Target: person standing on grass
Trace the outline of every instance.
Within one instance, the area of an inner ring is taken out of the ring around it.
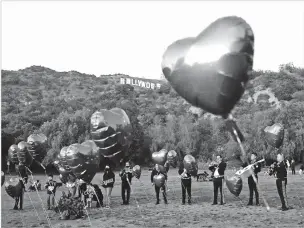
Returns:
[[[276,178],[276,183],[277,189],[282,205],[281,210],[284,211],[288,210],[289,209],[287,199],[286,189],[287,183],[287,165],[284,161],[284,157],[282,153],[278,153],[277,156],[277,164],[272,164],[271,167],[272,168]]]
[[[220,190],[221,198],[221,205],[224,205],[224,200],[223,187],[224,173],[226,169],[227,164],[224,162],[221,155],[218,155],[217,158],[217,162],[218,163],[208,168],[213,172],[213,177],[214,195],[213,205],[217,205],[218,190]]]
[[[253,193],[255,193],[256,203],[257,206],[259,206],[259,193],[257,189],[256,183],[255,183],[253,178],[251,175],[249,178],[248,176],[248,180],[249,192],[250,192],[249,197],[249,201],[247,205],[248,206],[252,206],[253,204]],[[258,179],[258,174],[261,170],[261,164],[259,163],[253,166],[252,165],[253,172],[256,178],[257,181]],[[251,159],[251,164],[253,164],[256,162],[257,154],[253,152],[254,153],[251,153],[250,161]],[[247,162],[245,162],[242,167],[244,168],[248,166]]]
[[[292,159],[291,164],[292,175],[295,175],[295,163],[294,159]]]
[[[131,187],[132,175],[132,168],[131,170],[129,162],[126,162],[125,167],[120,173],[119,175],[121,178],[122,183],[121,188],[121,192],[123,203],[123,205],[128,205],[129,203],[130,195],[131,191]],[[127,198],[126,200],[125,194],[127,191]]]
[[[53,180],[53,175],[51,174],[48,175],[48,180],[45,186],[45,187],[47,190],[48,197],[47,198],[47,204],[48,210],[50,210],[54,208],[55,204],[55,197],[56,189],[58,185],[56,181]]]
[[[106,207],[108,208],[110,207],[111,197],[112,190],[115,182],[115,175],[113,171],[111,169],[109,165],[106,165],[103,177],[103,185],[102,185],[105,189],[106,191],[107,203]]]
[[[158,205],[160,200],[159,197],[160,190],[162,190],[164,201],[165,204],[168,204],[166,193],[166,186],[165,184],[161,187],[156,186],[153,179],[154,177],[155,176],[161,174],[165,176],[165,182],[167,179],[167,173],[165,172],[161,172],[161,170],[159,168],[158,164],[156,164],[154,169],[152,171],[151,176],[151,180],[152,186],[155,186],[156,198],[157,198],[156,205]]]
[[[181,164],[178,172],[181,178],[182,196],[182,204],[185,205],[186,193],[187,191],[188,197],[188,204],[191,205],[191,183],[192,181],[191,176],[184,167],[181,162]]]

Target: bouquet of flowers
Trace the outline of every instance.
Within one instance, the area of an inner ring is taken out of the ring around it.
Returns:
[[[60,198],[58,202],[58,206],[55,208],[55,212],[57,213],[61,212],[61,219],[66,220],[71,219],[75,219],[84,217],[85,213],[84,212],[84,205],[80,198],[73,197],[71,194],[66,195],[65,192],[62,192],[62,196]]]

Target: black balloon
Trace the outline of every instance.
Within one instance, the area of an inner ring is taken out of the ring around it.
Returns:
[[[20,178],[10,178],[9,180],[5,182],[5,189],[8,195],[12,197],[13,198],[14,198],[20,195],[22,191],[22,184],[19,179]]]
[[[174,168],[178,167],[177,166],[177,154],[174,150],[170,150],[167,155],[167,162]]]
[[[41,163],[44,158],[45,157],[47,152],[46,148],[47,144],[47,138],[44,134],[40,133],[42,134],[32,134],[27,138],[28,150],[32,156],[34,160],[40,163]]]
[[[20,142],[19,142],[17,146],[18,146],[17,155],[19,163],[19,165],[23,165],[29,167],[30,167],[33,161],[33,157],[31,155],[28,150],[28,144],[26,142],[22,141]]]
[[[96,144],[99,149],[99,152],[102,160],[109,159],[113,163],[117,165],[125,159],[129,154],[129,147],[131,143],[132,139],[131,133],[132,129],[131,124],[129,118],[124,110],[119,108],[114,108],[110,110],[103,109],[94,113],[91,117],[91,135],[93,140]]]
[[[133,167],[132,172],[133,176],[135,176],[138,180],[140,178],[141,174],[141,167],[138,165],[137,165]]]
[[[201,108],[208,112],[226,117],[231,111],[243,94],[249,77],[248,74],[252,70],[254,50],[254,36],[251,27],[241,18],[232,16],[221,18],[212,23],[201,33],[196,37],[179,40],[170,45],[163,56],[162,66],[162,70],[166,78],[179,95],[193,105]]]
[[[198,171],[198,167],[197,163],[195,159],[192,155],[186,155],[184,158],[183,163],[184,167],[187,171],[190,174],[194,176],[196,176]]]
[[[18,156],[17,154],[19,150],[17,145],[13,144],[15,145],[11,145],[8,151],[8,157],[10,162],[14,164],[18,164],[19,163]]]
[[[158,187],[163,187],[165,183],[165,176],[162,174],[157,174],[159,175],[155,175],[153,178],[154,184]]]
[[[284,137],[284,129],[283,125],[279,124],[275,124],[271,126],[267,126],[264,130],[265,134],[265,138],[268,143],[272,146],[276,148],[280,148],[281,144],[282,145]]]
[[[242,178],[240,176],[236,175],[234,175],[234,176],[226,178],[226,183],[227,187],[232,194],[238,197],[241,192],[242,188]]]

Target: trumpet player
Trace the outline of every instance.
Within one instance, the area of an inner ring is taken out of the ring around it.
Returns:
[[[214,195],[213,205],[217,205],[218,191],[219,190],[220,190],[221,198],[221,205],[224,205],[224,200],[223,187],[224,173],[227,165],[223,160],[221,155],[218,155],[217,158],[217,164],[212,164],[214,165],[209,166],[209,170],[213,173],[213,177]]]
[[[247,178],[249,179],[248,180],[249,192],[250,192],[249,197],[249,201],[247,205],[248,206],[252,206],[253,204],[253,193],[255,193],[256,203],[257,206],[259,206],[259,192],[258,192],[256,184],[252,176],[251,176]],[[261,170],[261,165],[260,163],[256,163],[257,159],[257,154],[253,152],[254,153],[251,153],[250,161],[252,166],[253,172],[256,178],[257,181],[258,179],[258,174]],[[241,166],[244,168],[249,165],[246,162]]]
[[[277,163],[271,165],[271,169],[274,171],[270,173],[270,175],[273,174],[276,178],[276,183],[277,189],[282,205],[281,210],[284,211],[288,210],[289,209],[288,206],[286,190],[287,182],[287,165],[284,161],[284,157],[282,153],[278,153],[277,156]]]

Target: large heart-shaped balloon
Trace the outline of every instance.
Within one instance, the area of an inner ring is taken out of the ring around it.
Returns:
[[[190,174],[194,176],[196,176],[198,171],[198,166],[196,161],[194,157],[193,156],[188,154],[188,155],[185,156],[183,161],[184,167],[187,171]]]
[[[167,155],[167,162],[174,168],[178,167],[177,166],[177,154],[174,150],[170,150]]]
[[[162,149],[158,152],[156,152],[152,153],[152,161],[156,164],[164,166],[164,164],[165,164],[167,160],[167,156],[168,152],[166,149]]]
[[[18,164],[19,163],[18,156],[18,154],[17,156],[19,150],[17,145],[13,144],[15,145],[11,145],[8,151],[8,157],[10,162],[14,164]]]
[[[2,187],[5,181],[5,175],[3,171],[1,171],[1,185]]]
[[[83,144],[73,144],[68,147],[66,153],[66,160],[74,175],[79,179],[81,179],[88,183],[90,183],[95,175],[99,167],[100,159],[99,153],[96,146],[94,146],[93,142],[85,142],[83,146]],[[90,146],[91,143],[92,146]]]
[[[264,130],[265,134],[265,138],[268,143],[272,146],[276,148],[278,148],[282,145],[284,137],[284,129],[283,125],[279,124],[275,124],[271,126],[267,126]]]
[[[27,139],[28,146],[28,150],[32,156],[34,160],[40,163],[41,163],[44,158],[45,157],[47,152],[46,148],[47,144],[47,138],[44,134],[40,133],[41,134],[31,134]]]
[[[24,165],[28,167],[30,167],[33,161],[33,157],[31,155],[28,150],[28,146],[29,146],[26,142],[22,141],[18,143],[18,146],[17,144],[19,151],[18,149],[17,154],[19,162],[20,165]]]
[[[163,74],[170,83],[177,93],[190,103],[207,111],[216,115],[221,115],[226,118],[235,105],[243,95],[248,78],[248,73],[252,70],[254,49],[254,37],[252,29],[242,18],[232,16],[218,19],[209,26],[195,38],[188,38],[176,41],[168,47],[163,56],[162,67]]]
[[[129,147],[131,143],[132,139],[132,129],[131,124],[129,118],[124,110],[119,108],[114,108],[110,110],[103,109],[94,113],[91,117],[91,135],[93,140],[99,148],[99,152],[102,160],[108,159],[117,165],[125,158],[129,155]]]
[[[236,175],[234,175],[234,176],[226,178],[226,183],[227,187],[232,194],[238,197],[241,192],[242,188],[242,178],[240,176]]]
[[[160,187],[164,186],[165,182],[165,176],[162,174],[157,174],[159,175],[155,175],[153,178],[153,180],[154,184],[158,187]]]
[[[12,197],[13,198],[17,197],[21,194],[22,190],[22,184],[19,179],[20,178],[10,178],[9,180],[5,182],[5,189],[8,195]]]
[[[140,178],[141,174],[141,167],[139,165],[135,165],[132,170],[133,176],[135,176],[138,180]]]

